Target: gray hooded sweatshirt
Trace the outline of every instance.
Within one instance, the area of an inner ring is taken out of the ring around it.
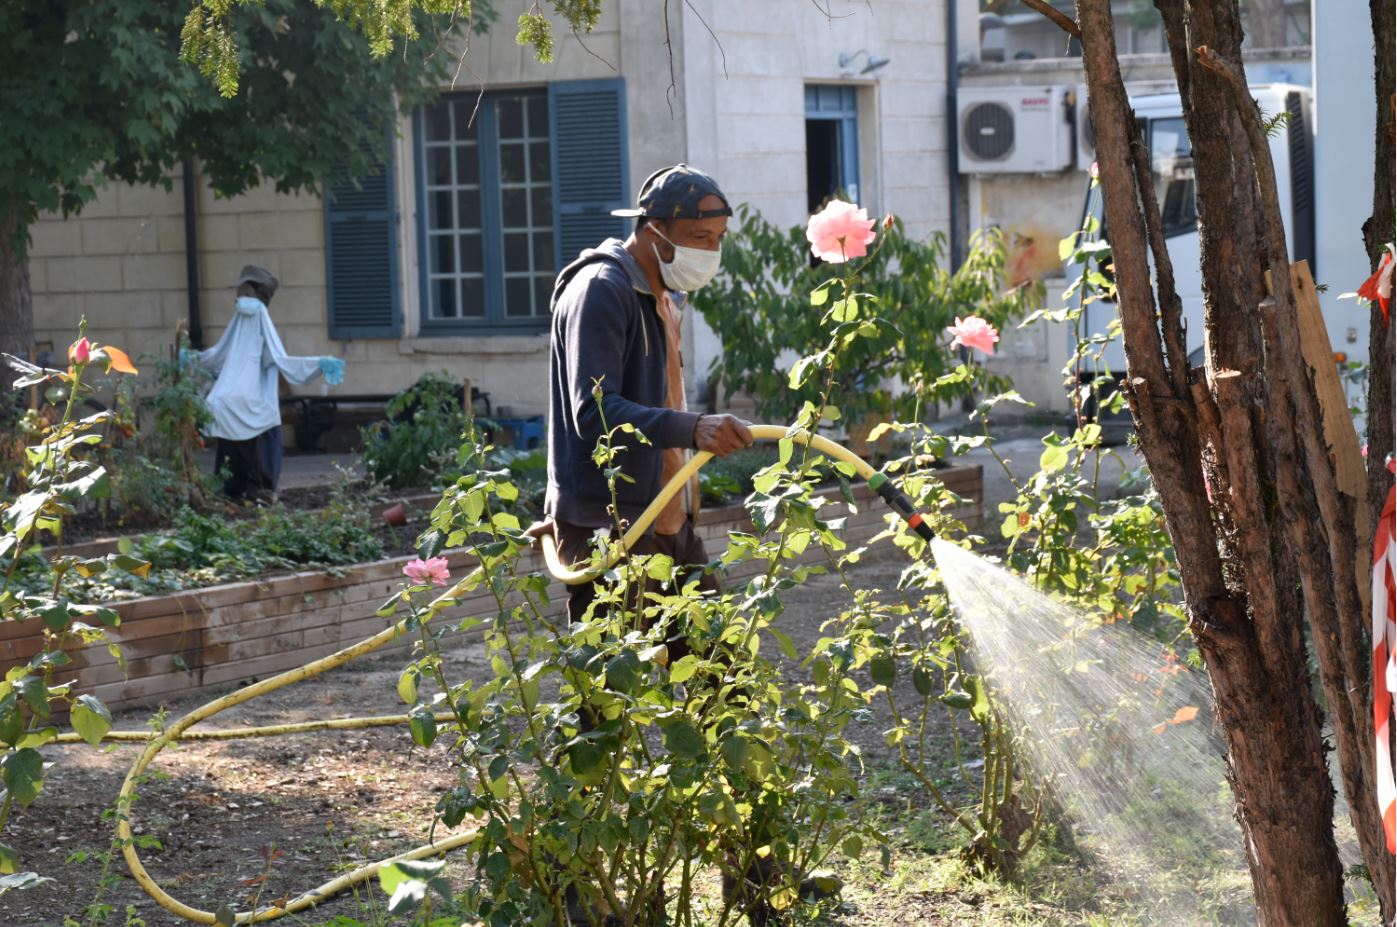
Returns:
[[[643,445],[632,436],[618,433],[615,444],[625,448],[617,458],[623,473],[633,481],[616,480],[620,517],[633,521],[659,493],[664,448],[691,448],[699,414],[666,408],[666,339],[653,294],[640,266],[617,239],[610,239],[583,253],[559,275],[552,297],[548,447],[548,484],[544,511],[555,520],[592,528],[615,524],[608,508],[612,500],[604,473],[592,460],[601,433],[624,423],[632,425],[651,442]],[[592,395],[595,381],[601,381],[601,402]],[[682,305],[683,294],[670,294],[676,306]]]

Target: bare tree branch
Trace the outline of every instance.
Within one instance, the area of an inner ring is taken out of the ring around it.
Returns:
[[[1071,18],[1054,7],[1044,0],[1021,0],[1024,4],[1047,18],[1074,38],[1081,39],[1081,30],[1077,23]]]

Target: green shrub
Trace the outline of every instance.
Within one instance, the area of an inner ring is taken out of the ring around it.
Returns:
[[[945,239],[940,233],[922,241],[908,236],[899,220],[889,229],[880,229],[877,249],[860,263],[859,302],[877,302],[867,315],[872,324],[841,347],[841,387],[839,398],[845,423],[860,423],[868,414],[883,419],[914,417],[925,387],[955,368],[960,361],[948,347],[947,329],[957,316],[978,315],[1000,329],[1035,306],[1041,290],[1029,288],[1006,290],[1004,275],[1005,244],[997,231],[986,232],[975,241],[962,266],[953,273],[945,267]],[[787,374],[789,356],[811,356],[826,346],[831,330],[829,317],[811,304],[811,294],[842,276],[845,265],[822,263],[812,268],[804,226],[781,230],[765,221],[757,211],[743,204],[737,208],[741,226],[724,241],[721,276],[691,297],[721,340],[723,349],[710,372],[728,393],[746,393],[756,401],[759,415],[770,420],[789,420],[805,401],[815,401],[820,384],[809,382],[792,390]],[[940,389],[943,400],[971,394],[968,382]]]
[[[75,591],[92,601],[108,601],[206,586],[273,572],[316,566],[337,566],[375,560],[383,557],[383,546],[374,534],[366,504],[342,492],[320,513],[308,513],[278,505],[269,506],[252,519],[234,522],[217,515],[202,514],[185,506],[174,514],[171,529],[123,541],[122,551],[149,562],[152,567],[143,575],[109,572],[73,581]],[[38,590],[51,583],[51,571],[36,549],[24,555],[14,581],[22,588]]]
[[[414,386],[395,397],[387,406],[388,421],[366,426],[362,431],[364,465],[371,478],[392,488],[438,486],[450,482],[459,471],[458,452],[470,417],[457,394],[458,384],[444,371],[424,375]]]
[[[735,535],[724,560],[754,559],[766,564],[762,575],[720,597],[701,597],[682,585],[674,564],[663,556],[631,558],[614,568],[615,582],[583,620],[560,628],[545,614],[547,579],[518,571],[520,553],[528,548],[517,518],[503,510],[519,490],[478,444],[471,469],[449,488],[434,511],[421,555],[465,544],[482,560],[481,586],[499,597],[490,617],[431,623],[430,587],[412,586],[390,599],[379,614],[409,609],[423,649],[401,676],[396,691],[411,707],[411,736],[421,747],[451,736],[461,782],[442,797],[437,812],[448,827],[475,818],[482,835],[465,849],[478,873],[465,898],[484,925],[559,924],[570,905],[638,927],[690,922],[710,872],[759,874],[762,887],[729,893],[710,923],[735,926],[751,909],[793,907],[800,882],[838,849],[854,857],[881,838],[855,816],[857,749],[845,729],[869,707],[853,673],[869,659],[869,647],[815,655],[810,683],[790,684],[767,652],[798,656],[790,639],[777,628],[782,592],[805,579],[815,568],[790,565],[790,552],[814,544],[842,547],[811,495],[826,474],[794,461],[765,470],[760,533]],[[439,648],[466,632],[483,633],[491,674],[484,681],[451,679]],[[604,436],[597,459],[615,481],[615,436],[622,426]],[[648,579],[669,584],[638,603],[637,591]],[[438,728],[435,714],[448,711],[454,721]]]

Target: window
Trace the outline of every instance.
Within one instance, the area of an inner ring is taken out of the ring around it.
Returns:
[[[419,204],[417,225],[421,268],[421,333],[450,334],[464,331],[525,332],[546,328],[553,284],[560,266],[606,237],[625,235],[625,221],[609,216],[609,210],[626,204],[626,148],[623,88],[619,81],[562,82],[545,88],[480,94],[452,94],[419,109],[416,120]]]
[[[1169,237],[1197,231],[1197,221],[1193,158],[1183,119],[1178,117],[1151,120],[1149,136],[1152,173],[1165,236]]]
[[[479,99],[475,95],[451,97],[423,108],[420,168],[426,208],[424,219],[424,260],[427,282],[424,298],[424,325],[507,320],[526,323],[547,315],[549,294],[557,268],[552,200],[552,170],[547,95],[541,92],[498,94]]]
[[[806,145],[808,208],[812,213],[818,210],[831,198],[839,194],[857,203],[859,196],[858,137],[857,132],[857,93],[855,87],[831,85],[810,85],[805,88],[806,108]]]

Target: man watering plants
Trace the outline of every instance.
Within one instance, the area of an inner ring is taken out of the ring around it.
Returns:
[[[583,253],[559,274],[552,300],[546,521],[529,528],[531,537],[553,532],[563,564],[588,560],[595,536],[616,533],[616,518],[632,524],[696,449],[723,456],[754,443],[747,424],[731,414],[703,415],[687,411],[682,366],[681,321],[686,294],[707,284],[719,271],[721,245],[732,209],[713,177],[681,163],[652,174],[641,187],[636,208],[613,213],[638,219],[634,233],[624,241],[610,239]],[[671,500],[631,554],[667,554],[677,566],[692,568],[683,582],[697,580],[701,594],[721,591],[717,577],[701,570],[709,558],[693,524],[699,496],[696,478]],[[626,479],[614,481],[618,513],[612,513],[612,488],[592,456],[603,431],[630,424],[649,441],[646,445],[621,432],[616,438],[626,449],[617,459]],[[598,592],[595,584],[571,585],[567,616],[573,623],[584,619]],[[774,884],[780,873],[758,861],[741,874],[745,882],[757,889]],[[666,632],[669,662],[688,654],[686,629],[670,627]],[[580,898],[570,892],[567,912],[574,923],[592,922]],[[724,876],[725,896],[737,891],[737,861]],[[822,897],[829,893],[800,880],[801,897]],[[770,911],[761,903],[750,909],[753,923],[764,922]],[[591,728],[596,719],[582,718],[581,725]],[[661,585],[647,580],[647,590]],[[752,898],[744,889],[737,898]]]
[[[279,282],[266,268],[247,264],[236,282],[235,313],[216,344],[204,351],[181,351],[181,361],[199,364],[217,377],[205,400],[214,419],[207,433],[218,439],[214,472],[228,472],[223,491],[232,499],[242,499],[250,490],[276,492],[283,457],[278,377],[300,386],[323,374],[328,384],[342,383],[344,361],[328,356],[288,356],[268,311]]]
[[[687,293],[706,285],[719,270],[720,246],[733,210],[712,177],[682,163],[656,172],[642,185],[636,209],[616,210],[615,215],[638,218],[635,231],[625,242],[612,238],[583,253],[559,274],[552,299],[546,522],[531,529],[533,536],[552,529],[565,564],[587,559],[595,533],[615,527],[607,478],[591,457],[603,430],[629,423],[649,440],[648,446],[621,434],[626,448],[619,460],[627,479],[615,483],[621,519],[632,523],[697,448],[722,456],[753,443],[746,424],[733,415],[702,415],[687,411],[682,367],[681,314]],[[697,479],[673,498],[632,554],[668,554],[677,565],[703,565],[709,560],[693,524],[698,502]],[[594,585],[570,586],[569,619],[581,620],[596,594]],[[716,592],[717,578],[704,574],[700,588]],[[592,394],[599,382],[601,400]]]

